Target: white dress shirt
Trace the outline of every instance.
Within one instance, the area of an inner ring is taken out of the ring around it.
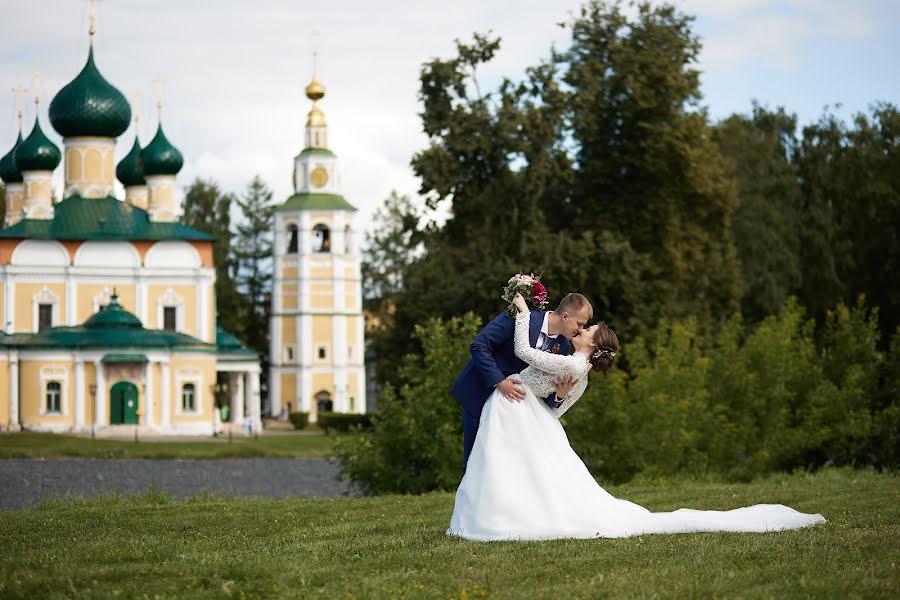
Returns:
[[[535,348],[544,351],[548,350],[551,345],[557,338],[559,334],[551,335],[549,333],[549,312],[545,312],[541,328]]]

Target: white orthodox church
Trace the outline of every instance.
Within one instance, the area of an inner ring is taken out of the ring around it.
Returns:
[[[0,160],[0,176],[5,184],[7,208],[0,240],[0,429],[105,433],[125,427],[163,434],[208,434],[222,427],[220,405],[229,405],[229,421],[240,423],[248,417],[257,430],[260,426],[260,359],[217,324],[213,236],[178,223],[176,176],[183,164],[182,154],[165,137],[161,122],[152,141],[142,148],[136,134],[132,148],[116,167],[113,157],[117,140],[129,127],[132,109],[122,93],[105,79],[95,64],[92,17],[90,46],[85,67],[49,104],[49,122],[63,138],[63,152],[43,134],[39,109],[30,133],[24,140],[20,133],[11,150]],[[331,356],[338,348],[336,341],[321,342],[324,328],[337,340],[337,330],[356,331],[331,314],[345,307],[343,298],[327,311],[327,323],[314,322],[310,338],[305,314],[320,304],[309,301],[307,277],[320,282],[325,268],[334,281],[359,278],[355,261],[349,261],[353,276],[344,272],[344,255],[326,255],[334,260],[315,260],[307,229],[321,222],[338,229],[337,238],[344,242],[342,211],[330,208],[314,216],[290,199],[280,214],[279,319],[296,313],[297,329],[279,328],[279,344],[292,345],[296,353],[283,362],[301,369],[315,362],[319,346],[325,346],[327,360],[343,366],[356,359]],[[336,369],[333,380],[346,395],[341,396],[322,379],[298,378],[345,401],[356,381]],[[292,222],[303,231],[302,249],[292,259],[283,234]],[[65,184],[59,201],[53,197],[51,177],[62,160]],[[114,177],[125,186],[125,200],[114,196]],[[302,176],[316,182],[320,176],[303,172]],[[313,162],[334,169],[325,158]],[[311,339],[315,347],[298,343],[302,339]]]
[[[354,220],[356,209],[342,197],[336,156],[328,147],[328,132],[325,117],[318,105],[326,90],[317,80],[314,69],[313,81],[306,87],[306,95],[312,102],[305,129],[305,148],[294,158],[294,193],[275,212],[274,275],[270,329],[270,367],[269,388],[272,414],[283,411],[309,411],[311,421],[315,421],[319,412],[365,413],[366,409],[365,353],[358,227]]]

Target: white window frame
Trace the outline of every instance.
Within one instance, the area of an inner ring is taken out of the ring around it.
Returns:
[[[203,380],[201,371],[199,369],[188,368],[176,370],[175,379],[177,397],[177,401],[175,404],[175,416],[198,416],[203,414],[203,406],[202,402],[203,390]],[[193,383],[195,392],[195,411],[186,411],[183,407],[183,386],[188,383]]]
[[[49,304],[52,306],[51,311],[51,327],[55,327],[59,325],[59,297],[54,294],[46,285],[42,290],[33,296],[32,301],[32,310],[33,324],[32,329],[33,333],[38,333],[39,329],[39,306],[42,304]]]
[[[41,395],[40,407],[39,412],[40,416],[68,416],[69,412],[68,407],[68,371],[65,367],[55,366],[45,366],[40,369],[39,375]],[[46,397],[47,395],[47,384],[51,382],[56,382],[60,383],[60,412],[51,412],[47,411]]]
[[[169,307],[174,307],[176,314],[176,332],[185,332],[184,298],[175,292],[173,288],[167,288],[163,294],[157,301],[157,316],[156,329],[162,330],[164,327],[164,308]]]

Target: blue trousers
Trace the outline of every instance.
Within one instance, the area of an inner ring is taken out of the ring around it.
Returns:
[[[463,469],[463,473],[465,473],[467,463],[473,448],[479,426],[480,419],[480,415],[476,417],[471,414],[463,408],[462,413],[464,442]]]

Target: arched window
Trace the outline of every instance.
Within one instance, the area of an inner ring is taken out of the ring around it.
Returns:
[[[56,381],[47,382],[46,389],[46,412],[51,413],[57,413],[61,412],[61,383]]]
[[[288,244],[287,253],[292,254],[296,254],[298,251],[298,228],[296,224],[292,224],[288,226],[288,234],[289,240]]]
[[[352,254],[352,243],[351,245],[352,238],[352,234],[350,225],[346,225],[344,231],[344,236],[345,254]]]
[[[330,232],[327,226],[320,224],[313,227],[313,252],[330,252]]]
[[[332,412],[334,408],[330,393],[324,390],[316,393],[317,412]]]
[[[182,410],[191,412],[195,411],[195,385],[192,383],[183,384],[182,393]]]

